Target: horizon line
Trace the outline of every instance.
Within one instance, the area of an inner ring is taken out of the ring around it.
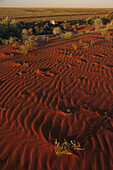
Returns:
[[[73,9],[78,8],[76,9],[80,8],[81,10],[81,8],[86,9],[91,9],[89,8],[94,9],[96,8],[101,9],[113,9],[113,7],[23,7],[11,6],[7,7],[3,6],[4,7],[0,7],[1,8],[68,8],[66,9],[70,8]]]

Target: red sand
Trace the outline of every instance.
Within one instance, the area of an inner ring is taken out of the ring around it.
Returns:
[[[75,35],[75,37],[68,39],[51,38],[49,42],[43,44],[39,47],[30,48],[28,53],[26,54],[20,52],[12,45],[6,45],[0,46],[0,170],[71,170],[113,170],[113,41],[107,41],[98,33],[93,34],[81,35]],[[62,143],[64,138],[69,141],[74,139],[80,142],[84,150],[76,152],[70,155],[56,156],[54,148],[54,139],[56,138]],[[79,42],[80,38],[87,43],[93,40],[97,43],[85,49]],[[66,109],[70,109],[73,115],[66,115]],[[73,42],[79,47],[75,50],[72,47]],[[24,61],[28,62],[29,66],[20,65]],[[14,56],[11,56],[7,53],[14,53]],[[73,56],[69,56],[71,52]],[[105,112],[107,112],[107,116],[105,116]]]

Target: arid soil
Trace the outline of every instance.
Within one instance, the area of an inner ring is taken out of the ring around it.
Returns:
[[[75,35],[74,37],[65,39],[60,39],[54,36],[50,38],[50,41],[41,43],[38,47],[29,47],[29,51],[26,54],[19,51],[17,46],[9,44],[0,46],[0,170],[113,170],[113,40],[107,41],[99,32],[91,34]],[[65,154],[57,156],[55,152],[55,147],[54,142],[56,137],[61,144],[65,138],[67,141],[74,140],[79,141],[84,150],[78,150],[70,155]],[[89,44],[89,47],[85,48],[79,42],[80,38],[84,42]],[[66,109],[70,109],[72,115],[66,115]],[[77,49],[72,48],[72,44],[77,44]],[[22,65],[23,61],[28,62],[28,66]],[[90,44],[91,40],[96,42],[92,45]],[[84,25],[81,29],[87,30]],[[109,32],[113,35],[113,29]]]
[[[33,21],[48,20],[55,19],[56,21],[76,20],[82,18],[88,19],[86,18],[91,17],[94,15],[97,16],[105,16],[108,12],[112,12],[113,10],[113,8],[0,8],[0,18],[6,18],[7,15],[9,18],[13,18],[18,19],[25,22]]]

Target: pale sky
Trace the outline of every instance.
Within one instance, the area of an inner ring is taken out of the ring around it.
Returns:
[[[80,8],[113,8],[113,0],[0,0],[0,7],[65,7],[69,8],[67,7]]]

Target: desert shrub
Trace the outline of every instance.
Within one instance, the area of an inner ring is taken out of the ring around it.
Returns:
[[[108,33],[105,37],[106,40],[113,40],[113,37],[109,34]]]
[[[82,25],[86,23],[85,19],[83,18],[79,19],[78,20],[79,25]]]
[[[90,34],[92,32],[90,30],[86,30],[85,32],[86,34]]]
[[[62,32],[61,28],[59,27],[57,27],[53,29],[53,34],[58,35],[56,34],[61,34]]]
[[[28,66],[28,63],[24,61],[23,61],[22,65],[27,66]]]
[[[81,45],[83,43],[82,39],[80,39],[79,42]]]
[[[30,27],[28,31],[31,36],[33,33],[33,29],[31,28]]]
[[[24,45],[21,45],[19,48],[19,50],[25,53],[29,52],[28,51],[28,47]]]
[[[9,44],[14,44],[17,40],[17,38],[15,37],[11,37],[13,36],[9,37],[9,41],[8,39]]]
[[[40,27],[39,26],[35,26],[35,32],[37,35],[40,31]]]
[[[77,25],[72,25],[72,27],[75,31],[76,26]]]
[[[113,20],[111,20],[111,21],[106,27],[106,29],[113,29]]]
[[[28,30],[24,28],[22,31],[22,35],[27,36],[29,35],[29,31]]]
[[[93,24],[95,27],[95,31],[99,31],[104,28],[102,21],[100,18],[98,18],[94,20],[94,24]]]
[[[4,44],[8,44],[9,42],[9,40],[5,39],[1,39],[3,45]]]
[[[70,154],[74,153],[75,150],[83,150],[85,149],[81,147],[80,143],[74,140],[71,140],[69,143],[65,138],[63,143],[58,142],[56,138],[54,144],[55,146],[55,152],[58,156],[64,154]]]
[[[107,34],[107,29],[103,29],[101,33],[102,36],[106,36]]]
[[[60,38],[71,38],[74,34],[71,32],[66,32],[62,34],[61,33]]]
[[[43,41],[49,41],[49,37],[44,35],[41,37],[42,42]]]
[[[109,19],[104,16],[102,17],[101,18],[103,24],[107,24],[109,21]]]
[[[77,30],[78,29],[74,29],[75,33]]]
[[[42,27],[40,27],[40,34],[43,34],[44,32],[44,28]]]
[[[29,37],[26,41],[25,39],[25,45],[28,46],[37,46],[38,44],[37,40],[33,37]]]
[[[89,44],[88,43],[84,43],[83,46],[84,48],[88,48],[89,46]]]
[[[106,16],[106,17],[110,22],[113,18],[113,12],[109,12]]]
[[[47,21],[44,26],[45,31],[46,30],[49,30],[50,29],[50,25]]]
[[[85,33],[81,31],[76,34],[78,35],[83,35]]]
[[[90,42],[91,45],[94,45],[95,43],[94,39],[93,41],[92,39]]]
[[[72,44],[72,46],[75,50],[76,49],[79,47],[75,44]]]
[[[62,25],[64,30],[67,30],[70,26],[70,22],[69,24],[66,20]]]
[[[106,40],[112,40],[113,38],[107,31],[107,29],[103,29],[102,33],[100,34],[105,37]]]
[[[94,21],[96,18],[96,16],[92,16],[94,17],[88,17],[90,18],[86,19],[86,24],[89,25],[93,25]]]
[[[22,23],[18,21],[17,21],[14,19],[10,19],[7,17],[1,21],[0,22],[0,37],[4,39],[8,39],[11,35],[13,37],[17,37],[21,38],[21,31],[23,27]]]
[[[2,39],[0,37],[0,45],[4,44],[2,43]]]

